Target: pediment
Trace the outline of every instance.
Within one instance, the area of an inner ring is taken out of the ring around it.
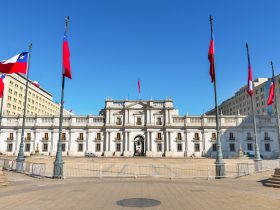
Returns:
[[[147,104],[145,104],[142,102],[137,102],[133,103],[127,106],[126,108],[133,109],[144,109],[146,105]]]

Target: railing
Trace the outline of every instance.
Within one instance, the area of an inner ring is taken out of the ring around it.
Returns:
[[[247,137],[246,140],[252,140],[252,137]]]
[[[270,137],[264,137],[264,140],[270,140]]]
[[[167,178],[173,179],[174,178],[201,178],[210,179],[216,177],[216,165],[214,164],[201,165],[197,164],[186,164],[182,165],[166,164],[141,164],[109,163],[69,163],[65,163],[64,174],[65,178],[78,177],[100,177],[98,178],[107,177],[135,177],[133,178],[142,177]],[[242,163],[240,164],[225,164],[225,172],[226,172],[224,177],[229,178],[234,178],[248,175],[254,173],[254,163]]]
[[[216,178],[216,164],[166,164],[162,163],[152,164],[143,164],[121,163],[82,163],[66,162],[64,165],[64,178],[83,177],[135,177],[133,178],[142,177],[167,178],[173,179],[174,178],[202,178],[209,179]],[[225,164],[225,174],[222,178],[235,178],[250,175],[254,173],[269,170],[273,170],[276,168],[280,167],[280,158],[275,160],[269,160],[257,161],[253,163],[245,163]],[[41,177],[53,177],[53,164],[37,163],[32,163],[25,160],[22,173],[32,176]],[[15,171],[16,167],[16,160],[0,159],[0,166],[5,170]]]
[[[43,178],[44,177],[52,177],[53,175],[53,165],[51,164],[48,165],[44,163],[33,163],[28,161],[24,161],[23,165],[23,169],[22,173],[32,176]],[[16,160],[6,159],[0,159],[0,168],[2,168],[5,170],[12,171],[16,171]]]

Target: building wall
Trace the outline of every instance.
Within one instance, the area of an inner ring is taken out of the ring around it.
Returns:
[[[234,115],[238,114],[245,115],[251,115],[252,112],[251,107],[251,101],[250,97],[247,92],[247,85],[241,88],[236,92],[234,96],[222,102],[219,106],[220,111],[225,115]],[[255,113],[258,115],[268,115],[275,114],[276,110],[275,104],[267,107],[267,102],[271,80],[267,78],[259,78],[254,81],[254,91],[253,98],[255,105]],[[279,99],[280,85],[279,80],[280,82],[280,75],[277,75],[275,79],[276,89],[277,94],[278,98],[278,109],[280,108]],[[207,115],[212,115],[216,114],[214,109],[207,112]]]
[[[25,93],[26,79],[25,77],[19,74],[8,74],[4,80],[5,86],[4,94],[3,109],[2,113],[5,115],[23,115]],[[51,94],[42,88],[36,87],[30,80],[29,84],[27,100],[27,106],[26,115],[58,115],[60,110],[60,105],[54,102]],[[72,115],[72,113],[64,109],[64,115]]]
[[[99,156],[134,156],[137,139],[143,139],[144,155],[151,157],[175,157],[194,156],[199,157],[204,156],[211,157],[215,157],[216,153],[213,146],[216,142],[215,133],[215,117],[206,115],[198,116],[180,116],[177,109],[173,109],[173,101],[112,101],[110,100],[105,102],[105,108],[101,111],[100,116],[76,116],[64,117],[63,124],[63,133],[65,133],[65,139],[63,142],[65,149],[62,155],[77,156],[83,156],[88,152],[94,153]],[[234,116],[227,116],[223,115],[221,119],[221,138],[223,154],[226,157],[238,156],[240,148],[244,151],[250,150],[254,151],[253,130],[253,126],[252,119],[247,116],[238,115]],[[57,142],[59,137],[58,133],[59,117],[40,116],[36,117],[27,117],[26,121],[25,138],[30,134],[30,139],[26,139],[25,144],[30,144],[30,151],[26,151],[24,155],[29,155],[36,152],[37,147],[41,154],[54,156],[56,153]],[[258,116],[257,121],[258,141],[261,153],[266,158],[270,158],[277,157],[279,150],[278,135],[275,117]],[[22,118],[10,116],[5,116],[2,121],[0,152],[9,155],[18,155],[20,141]],[[10,133],[13,133],[13,139],[9,139]],[[9,145],[12,145],[11,151],[8,150]],[[141,118],[141,123],[136,119]],[[269,145],[265,150],[265,144]],[[46,133],[49,134],[45,139]]]

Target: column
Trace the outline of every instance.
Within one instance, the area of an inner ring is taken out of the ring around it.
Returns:
[[[37,133],[35,128],[34,132],[34,136],[33,145],[33,149],[34,147],[35,143],[36,145],[36,141]],[[32,152],[32,149],[30,144],[30,152]],[[35,150],[33,150],[33,151],[34,151]]]
[[[205,132],[206,131],[202,130],[202,145],[203,149],[202,156],[203,156],[207,155],[205,153]]]
[[[68,133],[69,134],[68,145],[68,152],[72,151],[71,150],[71,133],[72,135],[71,128]],[[67,141],[67,136],[66,139]]]
[[[52,129],[51,134],[51,139],[50,152],[53,152],[54,146],[54,132]]]
[[[108,151],[112,150],[111,149],[110,147],[111,145],[111,132],[108,132]]]
[[[123,134],[123,152],[127,151],[126,150],[126,142],[127,136],[127,132],[124,131]]]
[[[86,134],[86,152],[88,152],[88,148],[89,142],[88,143],[89,139],[89,131],[87,129]]]
[[[147,131],[146,133],[147,145],[147,151],[150,151],[150,140],[149,135],[151,133]]]
[[[131,150],[130,149],[130,132],[127,132],[127,151]]]
[[[188,145],[187,132],[187,128],[184,132],[185,138],[185,147],[184,156],[187,157],[188,151]]]
[[[171,132],[168,132],[168,150],[170,153],[171,149]]]
[[[149,149],[151,149],[148,151],[152,151],[152,132],[149,132],[149,141],[150,145]]]
[[[107,144],[108,140],[108,132],[105,132],[105,136],[104,141],[103,151],[106,152],[107,151],[107,147],[108,143]]]

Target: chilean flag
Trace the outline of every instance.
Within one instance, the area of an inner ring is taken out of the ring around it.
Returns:
[[[70,79],[72,79],[72,77],[70,65],[70,52],[68,42],[66,31],[65,30],[63,41],[63,45],[62,49],[63,48],[62,52],[63,56],[62,60],[63,68],[63,76],[68,77]]]
[[[208,54],[208,59],[210,63],[210,68],[209,72],[211,77],[211,82],[213,83],[215,80],[215,71],[214,56],[214,42],[213,38],[211,38],[210,43]]]
[[[25,74],[27,73],[27,66],[29,53],[28,52],[24,52],[22,53],[17,55],[5,61],[1,62],[0,63],[0,72],[8,74],[16,73],[20,73]]]
[[[3,96],[4,90],[4,81],[3,81],[6,75],[4,74],[2,74],[0,78],[0,98],[4,97]]]
[[[272,78],[270,86],[269,95],[267,103],[267,105],[270,105],[274,103],[275,91],[275,87],[274,78]]]
[[[32,84],[38,88],[40,88],[40,86],[38,82],[37,81],[33,81],[33,83]]]
[[[250,96],[254,95],[253,94],[253,87],[252,74],[252,70],[250,62],[250,59],[248,62],[248,87],[247,91]]]
[[[138,94],[140,94],[141,86],[140,79],[138,79]]]

